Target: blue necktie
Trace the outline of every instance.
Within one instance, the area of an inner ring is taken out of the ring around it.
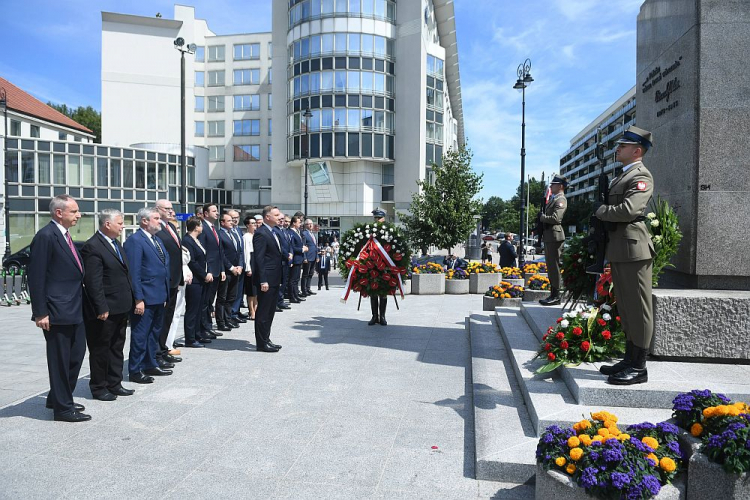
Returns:
[[[321,270],[324,270],[326,266],[325,261],[326,263],[326,258],[327,257],[323,256],[321,258],[321,264],[320,266]]]
[[[115,251],[121,263],[123,262],[122,256],[118,247],[117,242],[115,239],[112,239],[112,243],[114,246]]]
[[[160,245],[156,239],[157,238],[152,238],[152,241],[156,248],[160,259],[163,265],[166,263],[165,255]]]

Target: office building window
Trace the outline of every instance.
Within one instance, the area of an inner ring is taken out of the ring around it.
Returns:
[[[199,87],[203,87],[205,84],[204,80],[205,76],[204,72],[200,71],[196,71],[194,75],[194,86]]]
[[[217,71],[208,71],[208,86],[221,86],[225,85],[225,73],[222,69]]]
[[[269,118],[268,121],[268,135],[271,136],[272,132],[272,119]]]
[[[222,121],[208,121],[208,137],[223,137],[225,134],[225,123],[222,119]]]
[[[205,122],[203,121],[195,121],[195,136],[199,137],[203,137],[205,135],[204,132]]]
[[[10,131],[9,135],[11,136],[15,136],[20,137],[21,135],[21,122],[16,120],[10,120]]]
[[[259,84],[260,76],[260,69],[244,69],[242,70],[234,70],[233,75],[233,81],[234,85],[255,85]]]
[[[208,62],[220,62],[225,60],[225,46],[221,45],[215,46],[208,46]]]
[[[234,145],[234,161],[260,161],[260,145]]]
[[[269,67],[268,70],[268,84],[272,84],[272,67]]]
[[[67,134],[64,132],[59,132],[58,135],[59,140],[64,141],[68,140],[67,139]]]
[[[272,49],[273,47],[272,42],[268,42],[267,46],[268,52],[268,59],[272,59],[273,55],[272,54],[273,50]]]
[[[271,161],[272,159],[272,145],[270,144],[268,144],[268,160]]]
[[[195,109],[193,109],[197,112],[203,112],[204,110],[204,97],[202,96],[195,96]]]
[[[233,109],[236,111],[256,111],[260,109],[259,103],[260,99],[259,95],[234,95],[234,104]]]
[[[248,120],[235,120],[234,122],[233,135],[238,136],[256,136],[260,135],[260,119],[250,119]]]
[[[38,138],[40,137],[40,127],[35,125],[31,125],[30,134],[31,137]]]
[[[234,179],[234,189],[241,190],[260,190],[260,179]]]
[[[225,149],[223,145],[219,146],[209,146],[209,161],[225,161]]]
[[[195,55],[195,61],[198,62],[204,62],[205,60],[205,47],[201,46],[197,46],[196,48]]]
[[[240,44],[234,45],[234,60],[240,60],[259,59],[260,55],[260,43],[255,43],[251,44]]]
[[[270,93],[268,93],[268,110],[271,110],[272,108],[272,94]]]
[[[225,96],[208,96],[208,112],[223,112],[225,109]]]

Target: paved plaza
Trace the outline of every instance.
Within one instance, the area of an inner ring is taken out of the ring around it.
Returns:
[[[533,498],[533,487],[474,480],[474,434],[469,345],[465,328],[466,315],[481,308],[481,296],[407,296],[399,312],[390,301],[387,327],[368,325],[369,301],[357,311],[357,295],[344,305],[339,300],[342,289],[339,284],[276,316],[272,340],[284,346],[279,354],[256,353],[251,321],[202,349],[183,349],[183,362],[177,365],[174,376],[158,378],[153,385],[124,384],[137,393],[110,403],[92,400],[88,387],[88,365],[85,361],[75,398],[94,419],[88,423],[52,422],[52,412],[43,406],[48,385],[43,335],[29,320],[30,306],[0,309],[0,498],[430,498]]]

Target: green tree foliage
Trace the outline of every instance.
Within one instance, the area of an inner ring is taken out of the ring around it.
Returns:
[[[576,226],[576,233],[583,232],[584,228],[589,226],[589,220],[592,213],[593,202],[589,201],[569,201],[568,206],[564,215],[562,222],[563,227],[567,234],[569,226]]]
[[[433,245],[451,252],[453,247],[464,241],[476,226],[476,220],[472,217],[482,211],[482,201],[473,199],[482,188],[482,175],[477,175],[471,168],[471,151],[466,147],[455,150],[450,150],[445,154],[442,166],[433,165],[434,179],[433,184],[418,180],[419,191],[413,194],[410,207],[411,215],[399,214],[405,226],[407,235],[413,246],[426,252],[427,247]]]
[[[85,107],[81,106],[75,109],[70,108],[63,104],[54,104],[48,101],[47,105],[67,116],[82,125],[93,131],[95,135],[95,143],[101,143],[101,114],[92,107],[90,106]]]
[[[503,200],[495,196],[489,198],[482,211],[483,221],[483,226],[491,231],[496,231],[511,232],[515,234],[520,234],[521,192],[521,186],[519,185],[514,196],[509,200]],[[524,202],[526,199],[526,190],[530,187],[529,203],[527,207],[529,226],[530,224],[529,234],[533,227],[546,187],[542,185],[541,181],[532,177],[530,182],[524,182],[523,189]]]

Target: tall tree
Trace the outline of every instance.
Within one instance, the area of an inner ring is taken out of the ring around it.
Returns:
[[[60,112],[82,125],[93,131],[95,135],[95,143],[101,143],[101,114],[92,107],[90,106],[85,107],[80,106],[74,110],[74,109],[68,107],[64,104],[54,104],[48,101],[47,105]]]
[[[450,150],[445,154],[442,166],[433,165],[434,184],[418,180],[419,191],[413,194],[410,208],[411,214],[400,214],[411,242],[424,252],[428,246],[433,245],[451,252],[454,246],[464,241],[476,226],[474,215],[481,213],[482,201],[473,199],[482,188],[482,175],[477,175],[471,168],[471,151],[465,147],[457,150]]]

